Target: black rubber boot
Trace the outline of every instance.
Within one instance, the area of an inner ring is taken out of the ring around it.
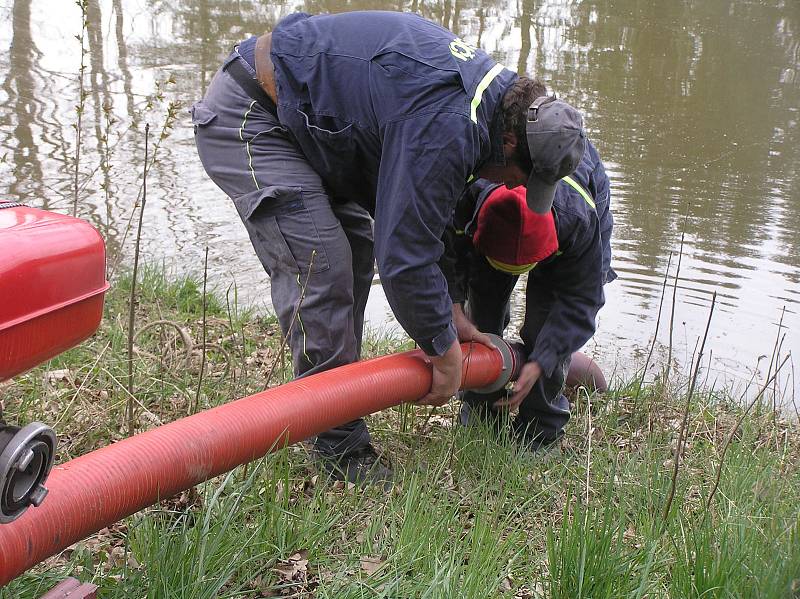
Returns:
[[[356,484],[380,484],[387,490],[391,488],[392,480],[394,475],[393,470],[382,462],[381,458],[372,445],[369,444],[340,456],[325,455],[319,452],[315,452],[315,459],[321,470],[328,474],[331,480],[336,480],[350,482]]]

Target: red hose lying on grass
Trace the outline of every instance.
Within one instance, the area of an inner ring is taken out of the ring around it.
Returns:
[[[294,443],[356,418],[423,397],[431,387],[431,369],[422,352],[417,350],[348,365],[289,383],[197,414],[137,435],[54,467],[47,483],[49,494],[40,507],[30,509],[17,520],[0,528],[0,587],[29,568],[93,533],[156,502],[262,456],[282,446]],[[500,353],[478,344],[464,344],[463,388],[482,388],[496,381],[501,375],[503,363]]]

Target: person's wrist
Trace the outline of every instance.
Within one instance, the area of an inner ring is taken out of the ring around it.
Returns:
[[[528,365],[528,370],[535,374],[540,375],[541,375],[542,371],[541,365],[537,362],[537,361],[533,360],[526,363],[527,367]]]
[[[444,355],[449,350],[453,343],[459,341],[455,324],[451,318],[448,326],[435,337],[425,344],[418,342],[420,346],[429,358],[440,357]]]
[[[445,352],[437,356],[428,356],[429,359],[434,366],[444,369],[447,365],[454,364],[461,361],[461,348],[459,340],[455,339]]]

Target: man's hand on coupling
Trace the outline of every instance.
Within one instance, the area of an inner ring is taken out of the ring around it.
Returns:
[[[459,340],[463,342],[477,342],[487,346],[492,349],[496,349],[496,347],[487,334],[480,332],[476,326],[469,320],[464,312],[461,304],[453,303],[452,314],[453,321],[457,334]]]
[[[462,374],[462,353],[459,341],[455,340],[445,353],[440,356],[428,356],[433,368],[431,389],[428,394],[415,403],[425,405],[440,406],[444,405],[453,397],[460,387]]]
[[[533,386],[542,374],[541,368],[537,362],[527,362],[522,368],[519,377],[513,384],[512,392],[511,396],[506,399],[496,401],[493,405],[494,408],[507,408],[511,411],[515,411],[530,392]]]

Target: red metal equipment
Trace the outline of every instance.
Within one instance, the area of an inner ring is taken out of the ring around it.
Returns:
[[[405,402],[418,400],[429,391],[431,384],[431,365],[420,350],[352,364],[294,381],[142,433],[55,467],[49,481],[50,493],[45,503],[0,529],[0,586],[34,565],[98,530],[178,492],[264,455],[278,448],[310,437],[341,423]],[[511,380],[519,363],[507,343],[496,338],[497,352],[479,344],[461,346],[465,354],[462,387],[488,389]]]
[[[105,250],[102,238],[92,226],[80,219],[0,201],[0,382],[20,373],[72,347],[89,336],[97,329],[102,315],[104,294],[108,287],[105,277]],[[32,423],[21,428],[4,424],[0,411],[0,524],[13,521],[31,505],[39,506],[48,491],[43,485],[53,464],[56,444],[55,433],[43,423]]]
[[[95,229],[84,220],[18,205],[0,203],[0,382],[20,373],[72,347],[88,337],[98,328],[102,315],[104,294],[108,287],[105,277],[105,252],[103,240]]]

